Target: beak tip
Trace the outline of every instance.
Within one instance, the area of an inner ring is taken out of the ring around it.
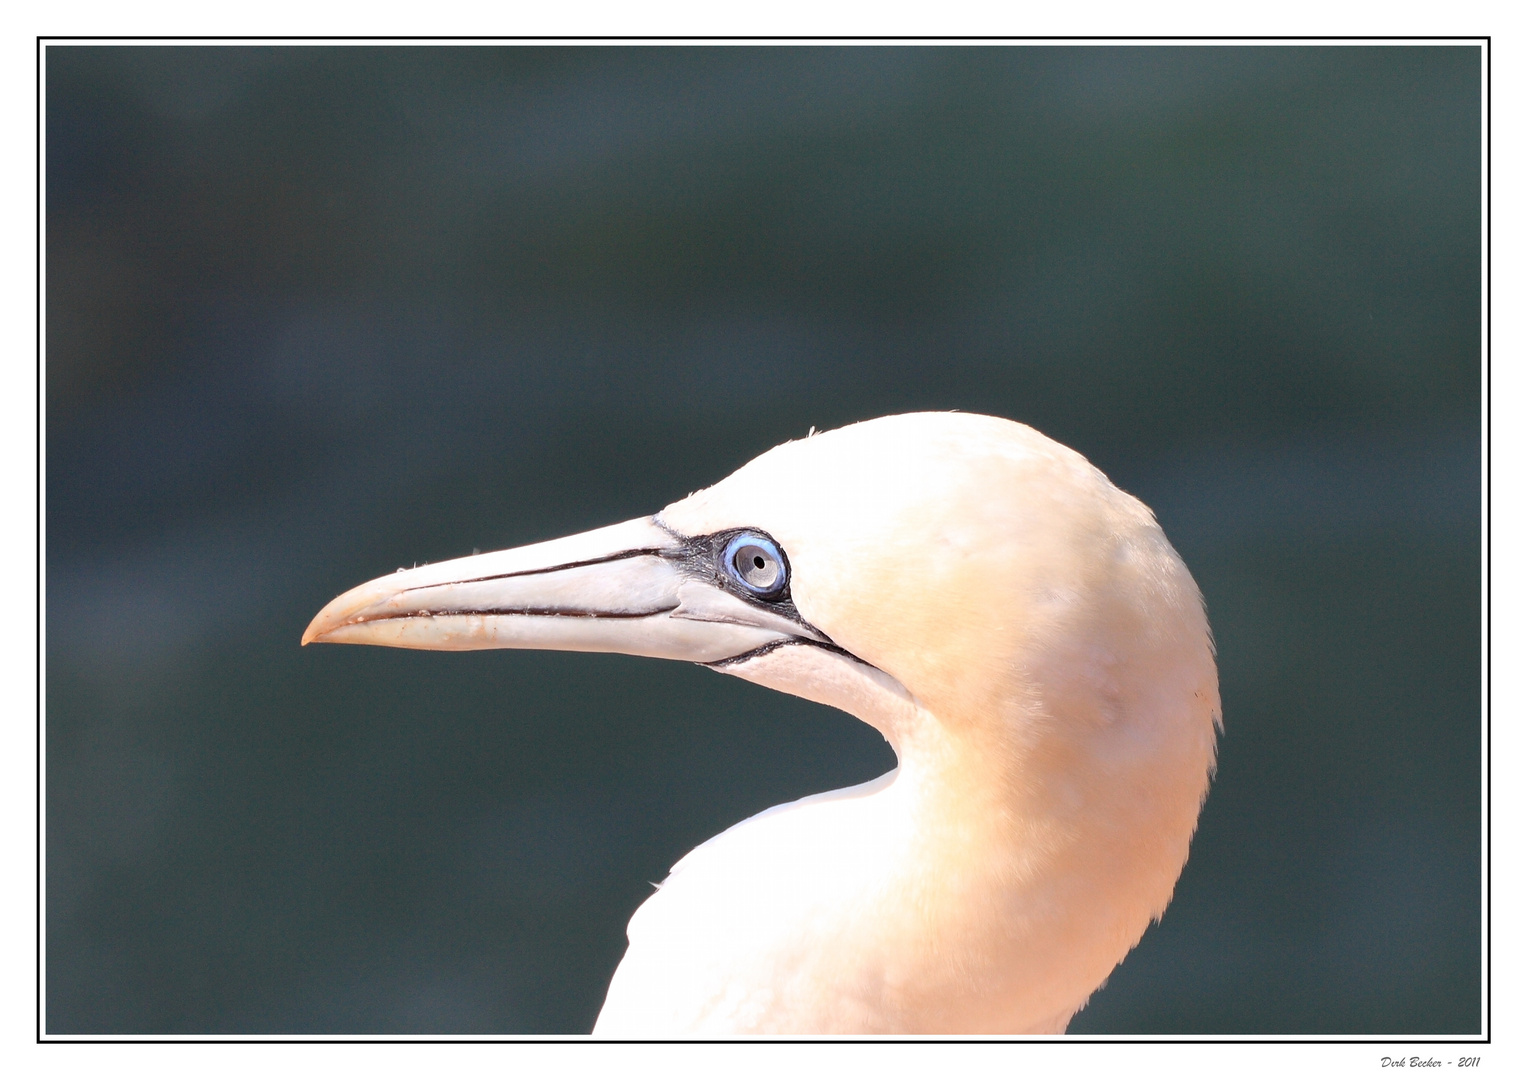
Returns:
[[[312,619],[303,633],[300,645],[305,646],[311,643],[324,641],[326,635],[337,627],[343,620],[337,619],[330,613],[329,608],[333,607],[332,603]]]
[[[378,591],[374,582],[354,588],[330,601],[312,619],[302,635],[301,647],[316,642],[322,642],[328,639],[328,635],[341,628],[354,619],[358,613],[372,604],[377,599]]]

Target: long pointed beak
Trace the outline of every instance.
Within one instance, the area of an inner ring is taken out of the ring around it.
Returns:
[[[651,518],[642,518],[561,539],[404,570],[353,588],[324,606],[303,635],[302,644],[318,641],[441,650],[519,648],[622,653],[714,664],[793,637],[826,640],[808,627],[748,604],[717,585],[700,546],[664,528]]]

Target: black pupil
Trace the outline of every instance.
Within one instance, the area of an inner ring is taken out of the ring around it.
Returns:
[[[737,550],[733,558],[735,568],[740,577],[751,587],[761,590],[772,589],[778,585],[781,569],[776,559],[769,551],[754,544],[748,544]]]

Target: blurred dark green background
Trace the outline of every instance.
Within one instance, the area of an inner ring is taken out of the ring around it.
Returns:
[[[50,48],[46,52],[47,1029],[51,1032],[582,1032],[592,1024],[634,908],[690,846],[769,804],[872,777],[892,765],[880,736],[848,717],[692,666],[620,657],[520,653],[438,654],[297,645],[308,619],[338,591],[399,566],[546,538],[655,511],[788,437],[898,410],[957,409],[1011,416],[1074,446],[1153,507],[1204,589],[1220,649],[1226,727],[1218,776],[1174,904],[1071,1027],[1079,1033],[1460,1033],[1480,1030],[1480,55],[1477,47]]]

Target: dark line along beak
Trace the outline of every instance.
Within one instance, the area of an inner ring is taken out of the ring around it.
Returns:
[[[714,664],[794,642],[820,644],[837,651],[825,637],[787,610],[746,600],[724,587],[702,554],[703,543],[676,535],[648,517],[560,539],[406,570],[355,587],[324,606],[307,629],[301,643],[320,641],[441,650],[520,648],[620,653]]]

